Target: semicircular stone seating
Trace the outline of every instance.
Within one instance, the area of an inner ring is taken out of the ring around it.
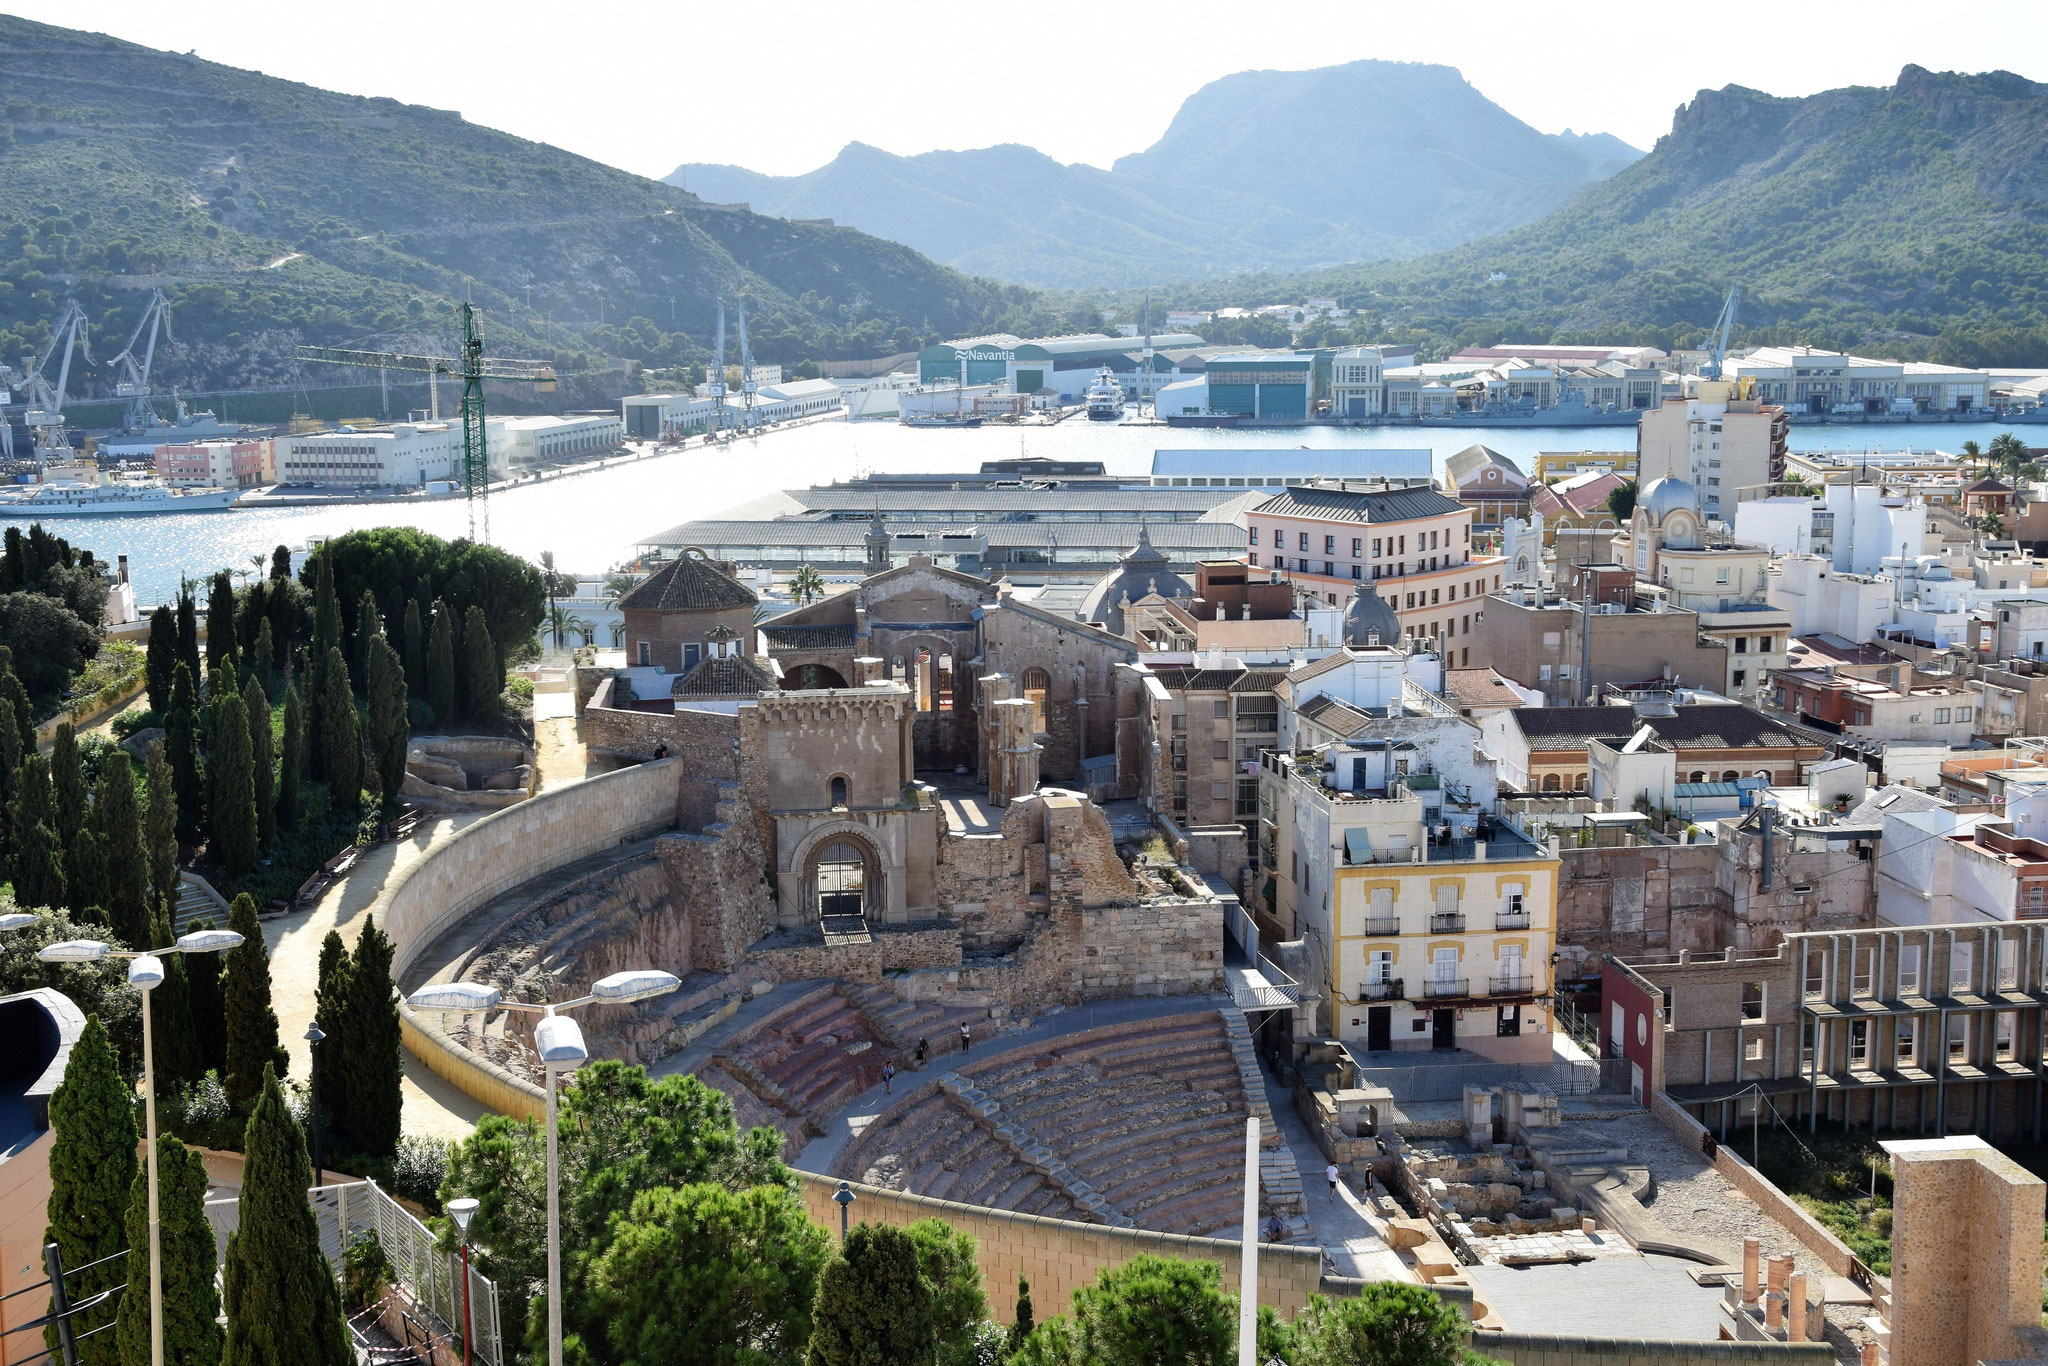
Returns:
[[[1246,1102],[1222,1019],[1213,1011],[1200,1011],[1092,1030],[975,1060],[954,1074],[1000,1109],[1000,1121],[1020,1131],[1123,1218],[1152,1230],[1203,1235],[1234,1229],[1241,1208]],[[833,1175],[966,1203],[1065,1218],[1098,1218],[992,1131],[991,1120],[934,1085],[921,1088],[884,1112],[841,1154]]]

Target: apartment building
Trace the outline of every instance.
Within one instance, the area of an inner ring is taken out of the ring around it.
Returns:
[[[1278,688],[1283,746],[1263,751],[1259,766],[1259,870],[1254,905],[1307,947],[1307,976],[1322,994],[1320,1027],[1364,1051],[1464,1048],[1498,1061],[1545,1061],[1549,1056],[1551,969],[1558,861],[1548,849],[1490,814],[1497,788],[1494,763],[1478,746],[1475,726],[1407,680],[1402,650],[1353,649],[1295,670]]]
[[[161,445],[155,449],[154,462],[156,475],[167,484],[179,487],[257,487],[275,483],[274,442],[267,440],[227,440]]]
[[[1473,668],[1485,664],[1522,687],[1543,694],[1546,706],[1568,705],[1598,696],[1599,688],[1665,678],[1697,686],[1712,686],[1730,675],[1728,646],[1702,636],[1700,614],[1630,593],[1617,600],[1602,599],[1589,608],[1579,599],[1531,585],[1489,595],[1481,604],[1485,622],[1472,651]],[[1461,646],[1457,668],[1467,667]]]
[[[1784,408],[1737,395],[1736,386],[1725,382],[1701,381],[1696,398],[1668,399],[1638,418],[1638,481],[1645,490],[1659,478],[1672,477],[1687,481],[1698,492],[1701,509],[1709,519],[1733,520],[1737,489],[1778,482],[1783,479],[1790,422]]]
[[[1898,687],[1825,668],[1775,668],[1769,675],[1770,706],[1804,723],[1875,740],[1933,743],[1949,746],[1967,746],[1975,733],[1976,696],[1965,686],[1946,683]]]
[[[1660,1090],[1710,1129],[1733,1141],[1761,1118],[1883,1129],[2040,1141],[2043,1131],[2044,1008],[2048,1008],[2048,924],[1980,924],[1946,928],[1884,928],[1794,933],[1772,949],[1642,958],[1609,956],[1603,968],[1602,1053],[1631,1063],[1632,1091],[1645,1102]]]
[[[1589,743],[1596,739],[1623,746],[1647,726],[1652,738],[1671,748],[1677,781],[1685,783],[1732,782],[1760,775],[1779,787],[1799,784],[1806,768],[1829,757],[1827,737],[1745,706],[1723,702],[1689,702],[1678,705],[1551,706],[1500,711],[1482,718],[1487,750],[1499,760],[1502,786],[1526,792],[1562,793],[1588,791],[1591,778]]]
[[[1247,509],[1247,560],[1253,566],[1285,570],[1296,584],[1335,605],[1362,591],[1375,592],[1388,603],[1408,640],[1427,640],[1442,652],[1447,666],[1469,667],[1475,619],[1485,595],[1501,587],[1501,557],[1472,555],[1472,508],[1434,489],[1346,482],[1292,487]]]
[[[1550,451],[1537,453],[1531,475],[1534,482],[1541,483],[1589,472],[1620,474],[1624,478],[1633,478],[1637,467],[1637,457],[1634,451]]]
[[[1170,785],[1168,795],[1170,816],[1186,829],[1241,824],[1246,828],[1248,848],[1256,834],[1259,782],[1257,775],[1261,753],[1279,743],[1279,704],[1274,689],[1287,675],[1286,669],[1257,669],[1232,660],[1227,666],[1152,666],[1160,690],[1153,694],[1153,734],[1168,737],[1164,762]]]

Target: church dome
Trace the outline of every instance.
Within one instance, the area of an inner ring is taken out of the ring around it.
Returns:
[[[1171,570],[1169,558],[1150,543],[1148,528],[1141,522],[1138,543],[1121,557],[1119,567],[1098,581],[1090,591],[1078,615],[1081,620],[1099,624],[1114,634],[1126,635],[1123,605],[1127,601],[1134,603],[1152,593],[1168,599],[1193,597],[1193,589],[1182,577]]]
[[[1669,513],[1682,510],[1698,515],[1698,502],[1696,492],[1691,484],[1674,476],[1665,476],[1654,481],[1640,492],[1637,502],[1638,509],[1648,514],[1654,523],[1660,524]]]
[[[1391,647],[1399,645],[1402,639],[1402,628],[1392,608],[1375,591],[1362,589],[1355,593],[1345,611],[1343,637],[1345,645],[1357,648],[1376,646]]]

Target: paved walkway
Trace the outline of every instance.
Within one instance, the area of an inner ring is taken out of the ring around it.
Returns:
[[[352,948],[361,932],[365,914],[396,876],[480,816],[464,814],[424,822],[407,838],[375,846],[311,908],[265,923],[264,934],[271,956],[272,998],[279,1022],[279,1034],[291,1057],[289,1076],[302,1079],[310,1075],[309,1046],[302,1037],[313,1016],[321,944],[332,929]],[[488,1110],[447,1083],[407,1051],[403,1053],[402,1118],[404,1133],[456,1141],[466,1136]]]
[[[1266,1076],[1265,1081],[1269,1105],[1300,1170],[1307,1214],[1313,1239],[1323,1245],[1325,1253],[1338,1275],[1370,1280],[1417,1281],[1415,1273],[1387,1242],[1385,1222],[1369,1208],[1349,1182],[1340,1182],[1334,1201],[1323,1173],[1328,1163],[1306,1124],[1296,1112],[1291,1095]]]

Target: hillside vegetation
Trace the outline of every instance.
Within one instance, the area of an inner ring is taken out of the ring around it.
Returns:
[[[711,337],[716,297],[748,296],[756,354],[772,362],[874,355],[1028,316],[1033,296],[936,265],[908,247],[862,234],[707,208],[691,194],[559,150],[470,124],[451,111],[333,93],[114,39],[0,16],[0,185],[0,355],[12,360],[41,347],[63,299],[74,291],[95,323],[94,348],[103,360],[119,350],[154,285],[172,295],[178,344],[158,359],[164,382],[197,385],[290,383],[290,348],[297,340],[446,346],[452,302],[469,295],[486,311],[491,349],[502,354],[610,355],[660,365],[700,359]]]
[[[1510,232],[1403,264],[1342,267],[1283,277],[1238,278],[1176,293],[1177,302],[1226,305],[1332,294],[1364,311],[1355,339],[1415,339],[1428,351],[1499,340],[1694,343],[1715,317],[1729,283],[1743,286],[1742,341],[1797,342],[1959,364],[2041,364],[2048,355],[2048,86],[2007,73],[1934,73],[1908,65],[1894,87],[1849,87],[1795,100],[1737,87],[1699,93],[1651,153],[1550,215]]]

